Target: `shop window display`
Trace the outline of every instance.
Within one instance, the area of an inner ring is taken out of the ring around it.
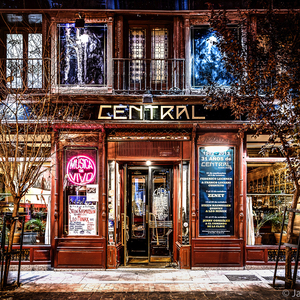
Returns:
[[[50,177],[50,166],[45,165],[41,171],[44,171],[33,186],[29,188],[28,192],[20,201],[19,210],[19,214],[25,216],[23,245],[29,245],[50,244]],[[13,211],[13,200],[9,193],[5,190],[3,174],[0,177],[0,213],[1,217],[0,224],[0,230],[2,230],[3,213],[8,213]],[[19,244],[20,242],[21,223],[17,223],[14,239],[14,244]],[[6,243],[8,240],[8,235],[6,238]]]
[[[289,205],[292,200],[294,185],[289,179],[286,164],[277,162],[279,163],[248,163],[247,168],[247,181],[248,221],[248,245],[261,244],[271,245],[277,243],[277,237],[281,227],[284,207]]]

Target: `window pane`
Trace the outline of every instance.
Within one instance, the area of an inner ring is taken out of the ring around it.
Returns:
[[[58,24],[59,30],[60,54],[60,84],[71,85],[76,84],[83,85],[90,84],[102,86],[106,84],[106,25],[87,24],[85,28],[75,28],[75,24]]]
[[[130,65],[130,78],[132,82],[139,82],[144,79],[144,75],[145,69],[144,60],[142,60],[146,58],[145,48],[146,30],[144,29],[130,29],[129,38],[129,58],[131,58]]]
[[[51,190],[51,177],[50,168],[46,163],[41,169],[42,174],[37,179],[32,187],[30,187],[27,193],[20,201],[19,209],[18,211],[20,215],[25,217],[23,241],[23,245],[46,244],[50,244],[50,224]],[[5,212],[13,212],[13,199],[9,191],[5,190],[4,181],[4,174],[0,174],[0,198],[2,202],[0,209],[0,228],[1,226],[1,218]],[[17,222],[14,241],[15,245],[20,243],[21,223]],[[9,224],[6,233],[6,242],[8,238],[7,234],[10,229]]]
[[[23,85],[22,77],[23,61],[23,35],[21,34],[7,34],[7,46],[6,55],[7,59],[6,66],[6,75],[7,87],[12,88],[21,88]]]
[[[210,28],[194,28],[192,31],[192,86],[195,87],[208,86],[211,82],[221,86],[229,86],[232,81],[232,77],[227,71],[223,62],[224,56],[221,52],[217,44],[218,42],[218,38],[215,31],[211,30]]]
[[[98,235],[98,201],[99,199],[97,179],[97,149],[92,148],[65,149],[64,174],[65,174],[64,193],[64,234],[72,235],[76,236],[80,235],[85,236]]]
[[[168,30],[165,28],[156,28],[152,30],[151,43],[151,58],[155,60],[152,61],[151,68],[151,77],[152,81],[165,81],[167,78],[167,71],[168,63],[167,65],[168,51]]]
[[[42,34],[28,34],[28,87],[31,88],[42,88]]]
[[[250,157],[282,157],[282,155],[280,151],[280,144],[279,140],[272,144],[272,148],[270,147],[266,148],[262,153],[262,147],[268,144],[269,135],[261,135],[258,137],[254,137],[250,135],[247,135],[247,156]]]
[[[280,232],[282,221],[282,213],[285,206],[289,206],[292,200],[294,187],[293,183],[289,178],[289,174],[285,163],[258,163],[247,163],[247,216],[249,216],[247,220],[247,241],[248,245],[261,244],[275,244],[276,242],[274,233]],[[255,237],[261,237],[261,241],[255,241]]]

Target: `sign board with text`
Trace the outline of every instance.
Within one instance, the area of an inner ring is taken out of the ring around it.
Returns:
[[[200,216],[199,223],[199,232],[201,236],[229,236],[234,234],[234,147],[214,146],[210,147],[199,147],[199,212]]]

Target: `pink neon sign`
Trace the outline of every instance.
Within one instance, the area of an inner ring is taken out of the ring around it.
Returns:
[[[96,167],[94,161],[90,158],[84,155],[79,155],[71,158],[67,165],[67,174],[69,181],[76,185],[85,185],[94,181],[96,173]]]

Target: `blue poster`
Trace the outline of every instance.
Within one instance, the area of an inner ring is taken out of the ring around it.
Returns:
[[[210,147],[199,147],[199,218],[199,231],[201,236],[215,236],[234,235],[234,147],[214,146]]]

